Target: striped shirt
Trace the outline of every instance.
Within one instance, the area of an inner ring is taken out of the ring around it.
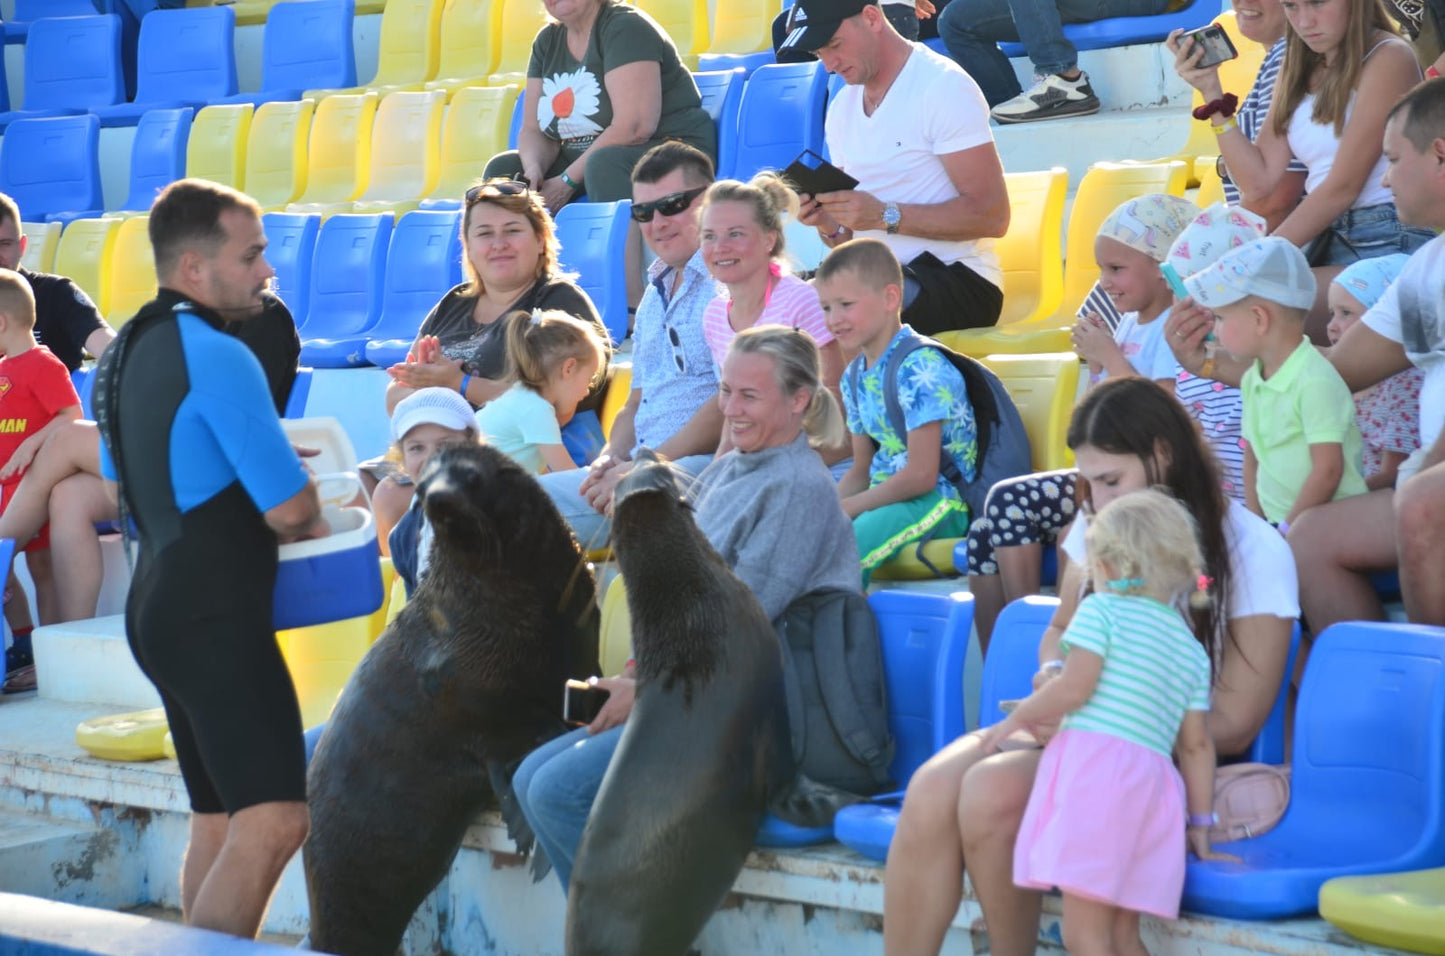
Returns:
[[[788,326],[808,333],[820,348],[833,340],[833,336],[827,330],[817,291],[812,285],[796,276],[786,274],[779,277],[765,303],[763,311],[753,326]],[[730,324],[729,315],[730,300],[726,294],[726,287],[720,284],[721,294],[709,303],[703,317],[703,334],[717,366],[721,368],[731,341],[737,333]]]
[[[1252,142],[1256,141],[1267,116],[1285,53],[1285,41],[1282,37],[1268,50],[1252,87],[1238,108],[1235,119],[1241,132]],[[1226,201],[1229,205],[1237,205],[1240,200],[1239,190],[1226,175],[1222,180]],[[1291,159],[1287,170],[1293,172],[1308,172],[1307,167],[1297,159]]]
[[[1093,695],[1084,705],[1064,718],[1061,729],[1079,729],[1108,734],[1171,756],[1185,713],[1209,709],[1211,678],[1209,658],[1177,610],[1146,596],[1094,593],[1083,599],[1059,644],[1066,655],[1076,648],[1098,654],[1105,662]]]
[[[1211,448],[1220,466],[1222,491],[1230,498],[1244,501],[1243,463],[1244,455],[1242,434],[1243,400],[1239,389],[1214,380],[1195,375],[1176,362],[1175,369],[1175,394],[1190,416],[1197,422],[1206,441]]]

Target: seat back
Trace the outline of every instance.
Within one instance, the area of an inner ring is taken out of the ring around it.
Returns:
[[[592,300],[616,344],[622,342],[628,331],[624,253],[631,203],[624,200],[611,203],[573,203],[564,207],[556,216],[556,233],[560,246],[560,260],[563,270],[578,273],[578,284]]]
[[[306,187],[298,203],[342,203],[355,201],[366,188],[372,141],[373,123],[378,103],[377,93],[369,92],[364,94],[334,95],[323,98],[316,107],[311,126],[307,156]]]
[[[119,18],[114,15],[97,16],[48,17],[37,21],[31,26],[25,45],[25,69],[24,108],[28,110],[87,109],[124,102],[126,91],[121,67]]]
[[[517,149],[520,132],[526,107],[526,92],[524,86],[518,91],[513,108],[508,131],[508,149]]]
[[[418,201],[435,189],[439,174],[441,130],[446,103],[445,93],[439,90],[424,92],[398,92],[387,95],[377,108],[371,134],[372,145],[367,186],[362,200],[385,201]]]
[[[435,78],[439,63],[441,14],[446,0],[389,0],[382,16],[378,46],[377,72],[368,86],[401,85],[423,82]]]
[[[69,277],[90,297],[102,315],[109,315],[108,279],[110,263],[121,221],[117,219],[79,219],[66,226],[57,245],[54,269],[56,273]],[[153,263],[149,271],[154,272]]]
[[[15,0],[15,20],[20,22],[33,21],[49,18],[74,18],[94,15],[96,10],[93,0]]]
[[[651,17],[673,41],[678,53],[682,57],[694,56],[707,50],[709,43],[709,20],[707,0],[638,0],[636,6]]]
[[[524,78],[530,61],[532,46],[537,34],[548,21],[544,6],[536,0],[495,0],[502,3],[500,42],[494,74],[517,74]]]
[[[1152,163],[1096,163],[1086,172],[1077,189],[1069,221],[1065,251],[1064,286],[1061,306],[1055,316],[1065,324],[1071,323],[1077,310],[1099,277],[1099,270],[1093,251],[1098,229],[1113,210],[1127,200],[1151,193],[1167,193],[1182,197],[1188,178],[1188,167],[1180,160]]]
[[[692,75],[702,97],[702,106],[713,119],[717,127],[717,179],[732,178],[732,172],[736,162],[739,112],[746,78],[742,69],[722,71],[702,72]]]
[[[291,2],[279,3],[268,14],[263,36],[261,89],[265,91],[323,89],[354,87],[357,83],[353,31],[355,12],[354,0],[309,0],[303,3]]]
[[[274,290],[291,311],[295,324],[299,327],[304,323],[309,309],[311,286],[311,270],[320,223],[319,215],[272,212],[263,215],[263,225],[268,241],[266,257],[275,272]]]
[[[630,361],[618,362],[614,361],[609,365],[610,375],[606,391],[599,413],[600,422],[605,435],[610,436],[610,430],[616,417],[630,396],[632,385],[632,366]]]
[[[599,659],[603,674],[608,676],[620,674],[631,655],[631,620],[626,598],[626,589],[622,578],[619,574],[610,583],[603,599],[599,631]]]
[[[1033,468],[1042,471],[1070,467],[1073,457],[1065,441],[1078,387],[1080,361],[1075,353],[1045,353],[1041,354],[992,354],[980,360],[998,375],[1018,409],[1030,441]]]
[[[124,210],[148,210],[159,192],[171,183],[187,175],[186,163],[187,149],[194,111],[190,106],[176,109],[149,110],[142,116],[136,128],[131,154],[130,181],[128,195],[120,208]]]
[[[1223,185],[1216,166],[1216,155],[1201,155],[1194,162],[1194,174],[1199,186],[1195,199],[1196,204],[1203,208],[1226,201]]]
[[[118,230],[107,273],[108,303],[105,315],[109,325],[118,329],[133,317],[143,305],[155,296],[157,288],[154,256],[148,233],[148,214],[123,219]]]
[[[1011,219],[1007,234],[994,245],[1004,273],[1004,300],[999,325],[1040,320],[1056,313],[1063,295],[1062,254],[1063,215],[1067,188],[1067,169],[1057,166],[1048,170],[1004,174],[1011,210]]]
[[[1285,763],[1287,726],[1286,717],[1287,704],[1301,639],[1301,626],[1296,620],[1292,628],[1289,649],[1280,687],[1274,704],[1258,734],[1246,754],[1246,760],[1279,765]]]
[[[770,0],[730,0],[726,3],[719,3],[715,12],[708,52],[716,54],[744,54],[771,49],[771,23],[778,11],[778,5]]]
[[[381,318],[371,332],[371,339],[414,339],[423,320],[435,304],[452,286],[453,265],[460,257],[459,211],[413,211],[405,213],[397,221],[390,239],[383,292]]]
[[[93,115],[25,119],[15,120],[4,132],[4,148],[0,150],[0,191],[12,197],[26,215],[36,219],[49,218],[52,214],[70,211],[100,211],[103,207],[99,162],[99,119]]]
[[[973,596],[965,592],[944,594],[884,589],[869,596],[869,604],[878,622],[888,698],[889,726],[896,748],[889,774],[901,789],[919,766],[964,732],[963,683],[965,657],[973,620]]]
[[[500,56],[503,27],[503,0],[452,0],[441,13],[440,42],[436,75],[438,79],[485,77],[496,71]]]
[[[783,169],[805,149],[821,152],[823,145],[823,123],[828,74],[818,61],[805,63],[771,64],[756,69],[746,82],[739,109],[738,146],[732,174],[734,178],[746,180],[762,169]]]
[[[153,10],[142,19],[137,50],[137,82],[136,103],[173,101],[177,99],[207,101],[233,95],[237,92],[237,76],[234,46],[234,11],[228,6],[189,9]]]
[[[26,236],[27,242],[21,265],[32,272],[53,272],[57,249],[63,226],[57,222],[45,222],[43,223],[23,223],[21,227],[22,234]]]
[[[393,220],[391,213],[364,215],[343,214],[330,217],[321,224],[317,238],[311,274],[311,294],[307,317],[300,333],[302,338],[333,338],[360,334],[374,326],[380,315],[386,258]]]
[[[507,149],[507,139],[516,97],[516,88],[509,85],[498,87],[468,87],[458,90],[451,99],[442,127],[438,179],[431,195],[433,199],[461,201],[465,192],[479,176],[489,158]]]
[[[245,189],[245,165],[247,144],[255,107],[250,104],[230,104],[204,107],[194,116],[186,146],[185,175],[206,179],[239,189]]]
[[[245,158],[245,189],[264,208],[283,208],[302,194],[307,183],[307,159],[310,129],[315,103],[310,99],[296,101],[266,103],[256,108],[249,128]]]
[[[984,659],[980,690],[979,727],[991,726],[1005,717],[999,706],[1000,701],[1027,697],[1032,691],[1032,679],[1039,668],[1039,646],[1044,632],[1058,608],[1059,601],[1056,597],[1028,596],[1011,601],[998,615]]]

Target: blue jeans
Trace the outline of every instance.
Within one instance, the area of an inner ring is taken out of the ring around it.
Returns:
[[[584,549],[591,550],[604,547],[610,535],[610,521],[603,515],[598,513],[578,490],[588,473],[586,468],[549,473],[538,476],[538,480],[570,526]],[[672,466],[693,479],[713,460],[711,455],[694,455],[672,461]]]
[[[996,45],[1000,42],[1021,42],[1038,74],[1062,74],[1077,66],[1077,50],[1063,33],[1063,23],[1090,22],[1111,17],[1156,15],[1165,11],[1169,0],[952,0],[938,16],[938,32],[951,56],[978,83],[991,108],[1023,92],[1008,58]]]
[[[1346,266],[1360,260],[1397,253],[1411,254],[1436,236],[1432,230],[1406,226],[1399,220],[1397,210],[1392,202],[1346,210],[1306,250],[1313,266]]]
[[[536,749],[521,762],[513,777],[513,788],[523,814],[531,826],[541,852],[545,853],[560,881],[564,894],[568,891],[571,874],[588,816],[625,725],[593,736],[583,727],[555,739]]]

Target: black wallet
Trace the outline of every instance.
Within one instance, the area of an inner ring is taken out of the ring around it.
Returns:
[[[798,193],[816,196],[822,193],[851,190],[858,186],[858,181],[811,150],[805,150],[780,174]]]

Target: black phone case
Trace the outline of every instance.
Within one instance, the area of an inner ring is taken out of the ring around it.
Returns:
[[[808,154],[806,150],[782,172],[782,176],[797,192],[815,196],[823,193],[856,189],[858,181],[839,168],[818,157],[818,166],[810,167],[802,161]]]

